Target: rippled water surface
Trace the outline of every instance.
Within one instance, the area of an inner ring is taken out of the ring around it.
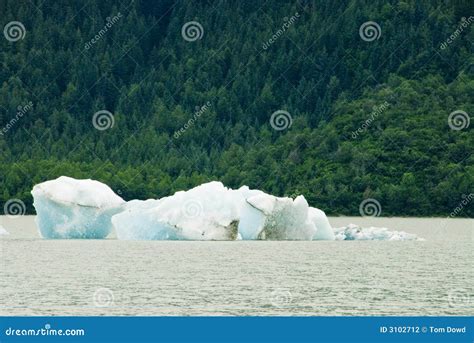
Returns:
[[[172,241],[119,241],[112,237],[106,240],[44,240],[38,237],[32,217],[10,218],[0,217],[0,224],[11,233],[0,238],[0,315],[474,315],[473,277],[474,221],[470,219],[334,218],[329,218],[333,226],[342,226],[351,222],[363,225],[383,226],[418,234],[427,240],[401,242],[355,241],[272,242],[266,241],[206,242]]]

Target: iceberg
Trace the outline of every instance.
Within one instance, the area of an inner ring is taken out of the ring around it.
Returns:
[[[122,210],[125,201],[117,195],[106,185],[94,180],[79,180],[64,176],[44,182],[34,186],[32,193],[34,199],[33,204],[37,212],[36,221],[40,234],[43,238],[54,239],[78,238],[91,239],[99,239],[104,238],[112,231],[111,217]]]
[[[113,229],[118,239],[123,240],[393,240],[421,240],[415,235],[400,231],[391,231],[386,228],[369,227],[365,228],[352,224],[345,227],[333,229],[324,211],[310,206],[302,194],[296,198],[278,197],[244,186],[236,190],[226,187],[220,182],[214,181],[206,183],[186,191],[180,191],[171,196],[159,199],[133,200],[126,202],[112,191],[107,185],[93,180],[78,180],[63,176],[57,179],[38,184],[32,190],[34,200],[33,204],[37,212],[36,222],[42,238],[60,239],[73,238],[95,239],[106,238]],[[4,234],[0,226],[0,235]]]
[[[304,240],[321,239],[334,240],[334,234],[327,218],[323,211],[309,207],[307,201],[303,196],[299,196],[295,199],[275,197],[258,190],[251,190],[246,185],[236,190],[225,187],[222,183],[213,181],[196,187],[190,190],[178,192],[171,196],[156,200],[151,199],[146,201],[134,200],[126,204],[124,211],[113,216],[112,221],[118,239],[127,240]]]
[[[9,235],[9,233],[1,224],[0,226],[0,236],[5,235]]]
[[[391,231],[387,228],[373,227],[363,228],[357,225],[353,224],[349,224],[348,226],[334,229],[335,236],[336,240],[374,240],[395,241],[418,240],[423,240],[416,235],[412,234],[402,231]]]

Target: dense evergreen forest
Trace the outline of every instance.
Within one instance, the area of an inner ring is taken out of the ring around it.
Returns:
[[[387,1],[372,0],[294,1],[144,1],[0,0],[1,26],[0,55],[0,205],[13,198],[23,200],[29,213],[34,213],[30,191],[34,184],[63,175],[95,179],[106,183],[125,199],[162,197],[210,180],[220,180],[229,187],[250,186],[281,196],[303,194],[311,204],[333,215],[358,214],[361,201],[370,197],[379,200],[383,215],[426,216],[449,216],[457,208],[456,216],[473,216],[474,202],[465,201],[474,190],[474,137],[469,115],[474,114],[474,7],[472,1],[425,0]]]

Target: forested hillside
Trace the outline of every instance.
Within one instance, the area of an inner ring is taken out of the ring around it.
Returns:
[[[312,206],[318,206],[330,214],[358,214],[361,201],[367,198],[378,199],[384,215],[449,216],[474,190],[474,124],[469,122],[474,111],[474,7],[472,1],[364,1],[360,0],[308,1],[98,1],[0,0],[1,25],[4,29],[0,41],[0,205],[11,199],[22,199],[30,213],[34,213],[30,191],[34,184],[63,175],[104,181],[125,199],[162,197],[209,180],[220,180],[230,187],[245,185],[282,196],[304,195]],[[456,216],[473,216],[474,206],[469,201]],[[18,37],[8,30],[10,22],[20,22]],[[365,31],[364,23],[375,22]]]

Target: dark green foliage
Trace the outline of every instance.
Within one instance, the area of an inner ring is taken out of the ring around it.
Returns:
[[[382,205],[382,215],[447,216],[461,203],[463,197],[474,192],[473,125],[457,132],[448,126],[448,115],[457,109],[474,114],[474,21],[444,49],[439,47],[458,29],[463,18],[474,16],[471,1],[288,1],[100,1],[0,0],[1,27],[11,21],[22,21],[27,31],[24,39],[13,43],[0,36],[0,128],[11,127],[0,135],[0,205],[12,197],[22,199],[32,213],[30,190],[34,184],[63,175],[96,179],[109,185],[125,199],[162,197],[210,180],[220,180],[232,188],[246,184],[280,196],[303,193],[311,204],[333,214],[358,214],[358,207],[363,198],[376,198]],[[186,22],[197,20],[205,30],[202,39],[191,42],[184,40],[180,30]],[[114,127],[104,131],[96,130],[92,124],[93,114],[102,109],[114,113]],[[275,131],[270,124],[270,117],[276,109],[290,112],[293,124],[287,130]],[[381,27],[381,38],[367,43],[359,35],[359,27],[366,21],[376,21]],[[297,12],[299,17],[267,48],[262,47]],[[96,43],[89,44],[111,17],[121,16]],[[19,108],[31,102],[33,106],[11,126]],[[463,207],[460,216],[473,216],[473,203]],[[210,106],[197,117],[197,109],[209,102]]]

